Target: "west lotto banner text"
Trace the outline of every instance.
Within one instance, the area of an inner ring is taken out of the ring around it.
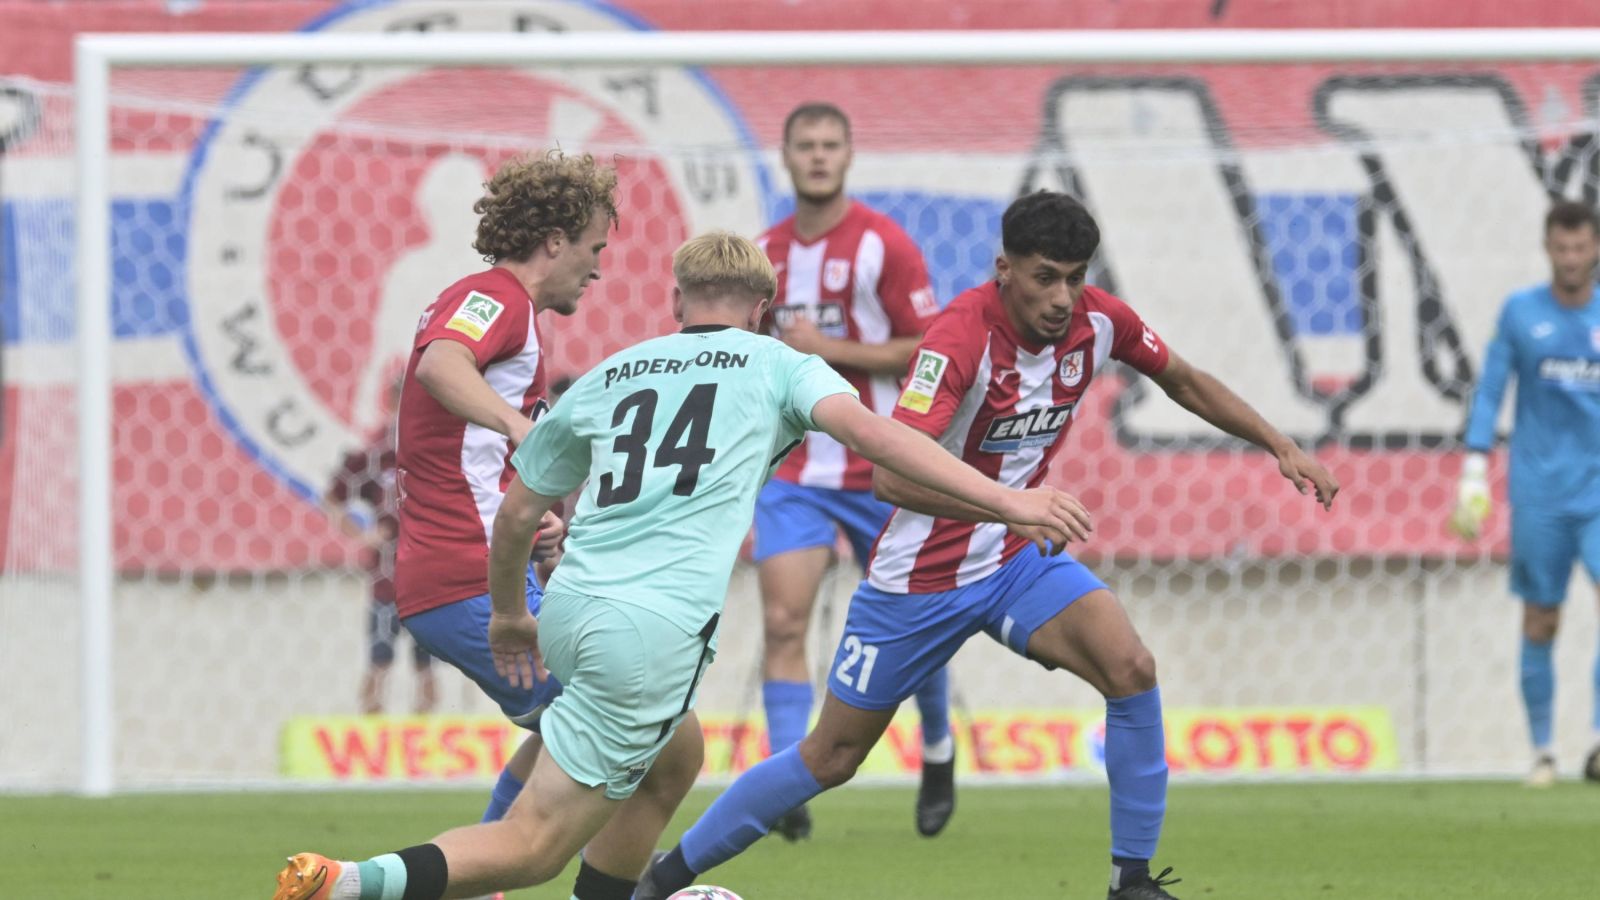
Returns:
[[[1174,774],[1354,774],[1390,771],[1396,767],[1396,742],[1388,711],[1380,707],[1308,707],[1304,708],[1168,709],[1165,721],[1169,764]],[[379,717],[298,717],[284,726],[281,773],[290,778],[350,782],[488,779],[496,775],[527,733],[494,716]],[[963,773],[1030,776],[1103,771],[1104,713],[1087,710],[985,711],[955,723],[958,766]],[[735,776],[767,756],[766,735],[762,722],[712,714],[701,719],[706,741],[705,776]],[[897,718],[861,769],[861,775],[896,776],[915,774],[920,764],[920,733],[912,716]]]

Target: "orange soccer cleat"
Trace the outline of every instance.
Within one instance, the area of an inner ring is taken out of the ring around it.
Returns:
[[[272,900],[329,900],[341,871],[340,863],[314,853],[300,853],[288,859],[287,864],[277,877],[277,889]]]

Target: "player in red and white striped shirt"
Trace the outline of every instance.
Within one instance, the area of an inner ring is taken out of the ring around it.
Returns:
[[[1164,815],[1167,769],[1156,666],[1118,601],[1101,580],[1068,554],[1046,556],[1025,550],[1031,529],[1008,530],[983,511],[877,470],[876,493],[899,507],[879,541],[867,578],[853,598],[818,723],[797,747],[764,761],[740,778],[642,879],[636,900],[659,900],[742,850],[789,808],[851,778],[907,696],[978,631],[1048,668],[1062,668],[1090,682],[1106,699],[1105,757],[1111,792],[1112,876],[1108,900],[1170,900],[1165,874],[1149,874]],[[1041,192],[1016,200],[1001,219],[1004,251],[997,261],[997,281],[959,295],[927,332],[895,409],[894,417],[935,437],[946,449],[1005,485],[1016,488],[1040,485],[1093,377],[1114,359],[1149,377],[1180,405],[1221,429],[1272,452],[1284,477],[1329,508],[1339,487],[1327,471],[1226,387],[1173,353],[1124,302],[1085,283],[1087,267],[1099,244],[1098,226],[1080,203],[1064,194]]]
[[[830,103],[811,103],[795,108],[785,121],[783,155],[796,193],[796,212],[757,238],[779,276],[771,316],[774,334],[799,351],[819,355],[855,387],[865,405],[887,416],[899,395],[899,380],[925,329],[939,311],[922,254],[908,235],[888,217],[847,196],[844,180],[853,155],[846,113]],[[763,701],[772,753],[792,745],[805,734],[814,700],[804,646],[815,600],[841,529],[863,566],[891,508],[872,495],[872,464],[824,433],[812,432],[786,458],[757,499],[753,556],[758,565],[765,633]],[[923,775],[915,812],[918,831],[930,837],[944,828],[954,808],[953,745],[949,727],[947,674],[940,668],[915,692],[923,723]],[[777,830],[791,841],[810,835],[810,811],[800,806],[778,824]]]

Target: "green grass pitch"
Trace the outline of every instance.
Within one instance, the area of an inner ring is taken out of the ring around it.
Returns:
[[[1598,896],[1592,865],[1600,848],[1600,787],[1566,782],[1549,791],[1532,791],[1510,783],[1423,783],[1191,785],[1174,788],[1158,866],[1173,864],[1184,881],[1173,889],[1178,897],[1223,900],[1376,900],[1444,897],[1586,899]],[[303,848],[358,859],[425,840],[442,829],[477,819],[486,791],[312,792],[126,796],[100,802],[58,797],[0,797],[0,847],[7,862],[1,896],[20,898],[131,900],[182,898],[268,898],[282,857]],[[816,837],[798,846],[771,837],[705,880],[732,888],[748,900],[809,900],[813,898],[1103,898],[1106,873],[1107,801],[1103,787],[1040,787],[965,789],[950,828],[936,840],[921,839],[913,833],[910,789],[844,789],[815,801]],[[566,900],[571,871],[553,884],[511,895],[526,900]],[[672,828],[674,837],[708,803],[714,792],[697,790]]]

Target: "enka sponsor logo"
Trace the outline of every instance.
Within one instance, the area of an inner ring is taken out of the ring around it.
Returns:
[[[1031,448],[1047,446],[1054,441],[1069,419],[1075,404],[1071,402],[994,419],[978,449],[984,452],[1004,453]]]
[[[1588,360],[1581,358],[1546,358],[1541,361],[1539,368],[1539,377],[1545,381],[1586,390],[1600,390],[1600,360]]]

